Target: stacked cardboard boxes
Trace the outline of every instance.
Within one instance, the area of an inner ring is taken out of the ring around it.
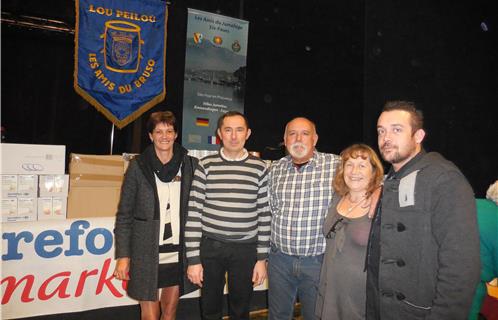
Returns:
[[[30,221],[48,219],[65,219],[69,180],[68,176],[64,175],[65,165],[65,146],[47,145],[7,144],[0,143],[2,183],[2,222]]]
[[[93,155],[71,154],[70,159],[69,171],[70,177],[70,187],[68,205],[68,218],[75,218],[115,216],[120,196],[120,192],[124,174],[125,162],[122,155]]]
[[[69,184],[69,175],[39,175],[39,185],[38,183],[39,196],[37,204],[38,220],[65,219],[67,214],[67,203]]]
[[[136,154],[110,155],[96,155],[70,154],[69,175],[64,175],[65,165],[65,146],[12,144],[1,144],[2,212],[2,222],[30,221],[52,219],[79,218],[112,216],[116,214],[124,174],[129,162]]]

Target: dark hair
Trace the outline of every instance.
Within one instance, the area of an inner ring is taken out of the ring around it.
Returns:
[[[423,129],[424,125],[424,120],[422,111],[416,108],[415,102],[396,100],[398,101],[390,101],[386,102],[382,111],[382,112],[397,111],[395,110],[405,111],[409,113],[411,117],[412,134],[418,130]]]
[[[333,181],[333,186],[335,191],[342,196],[346,195],[348,193],[349,189],[346,184],[344,178],[344,168],[347,160],[351,158],[356,159],[360,156],[363,160],[368,158],[372,167],[373,175],[367,189],[367,195],[370,196],[377,187],[379,187],[383,179],[384,171],[381,161],[374,150],[366,144],[353,144],[341,152],[341,161],[336,175]]]
[[[170,111],[162,111],[158,112],[151,113],[146,125],[148,133],[152,133],[156,127],[159,123],[164,123],[169,125],[173,127],[174,131],[177,132],[176,119],[175,115]]]
[[[249,129],[249,123],[247,117],[243,114],[237,111],[229,111],[219,117],[217,124],[217,129],[220,129],[220,131],[223,124],[224,119],[228,117],[239,116],[243,118],[245,122],[247,128]]]

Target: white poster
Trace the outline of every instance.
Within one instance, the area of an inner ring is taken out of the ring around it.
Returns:
[[[219,150],[220,140],[216,133],[218,117],[229,111],[244,112],[244,99],[246,83],[246,63],[249,25],[248,21],[197,10],[188,9],[188,17],[185,64],[183,110],[182,139],[182,145],[189,150]]]
[[[138,302],[126,297],[126,282],[117,280],[112,275],[115,265],[113,238],[114,217],[79,220],[41,221],[2,224],[1,319],[8,319],[50,314],[66,313],[108,307],[134,304]]]
[[[1,319],[12,319],[44,315],[66,313],[126,305],[137,304],[137,301],[126,296],[126,282],[115,279],[113,273],[115,264],[113,232],[115,217],[102,218],[51,220],[1,224],[2,231],[1,298]],[[200,297],[200,289],[180,297],[183,299]],[[254,290],[267,290],[266,282]]]

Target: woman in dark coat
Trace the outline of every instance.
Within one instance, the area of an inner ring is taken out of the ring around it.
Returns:
[[[141,154],[131,161],[124,180],[115,225],[116,266],[114,272],[115,278],[128,281],[127,293],[130,297],[139,300],[143,319],[175,319],[179,296],[197,289],[184,277],[186,267],[184,242],[183,237],[188,205],[188,199],[194,171],[198,160],[187,155],[187,150],[175,142],[177,135],[176,119],[172,112],[166,111],[152,113],[146,126],[152,143]]]

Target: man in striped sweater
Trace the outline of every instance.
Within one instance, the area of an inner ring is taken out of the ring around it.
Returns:
[[[242,113],[230,111],[219,118],[217,132],[222,142],[223,146],[218,153],[201,159],[195,173],[190,195],[188,217],[185,232],[188,266],[187,273],[189,280],[202,288],[201,302],[203,319],[221,319],[222,313],[223,290],[225,282],[225,273],[228,273],[229,309],[230,319],[249,319],[249,313],[253,287],[262,283],[266,278],[266,261],[269,249],[270,225],[270,217],[267,194],[267,168],[263,161],[249,154],[244,146],[251,133],[246,117]]]

